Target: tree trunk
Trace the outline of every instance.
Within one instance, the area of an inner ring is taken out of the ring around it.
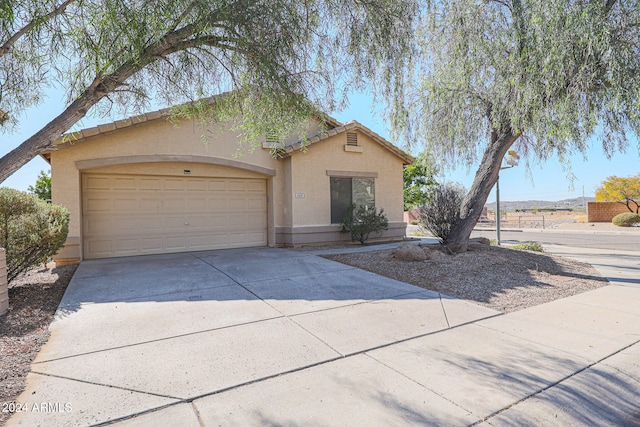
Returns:
[[[0,159],[0,183],[3,182],[10,176],[24,165],[35,157],[50,148],[51,144],[59,138],[76,123],[85,116],[89,108],[97,103],[105,94],[101,95],[94,92],[93,94],[80,97],[67,107],[64,112],[55,118],[39,131]]]
[[[467,251],[469,238],[482,212],[491,190],[497,181],[502,161],[508,150],[521,134],[516,134],[510,129],[500,133],[493,128],[489,143],[484,152],[482,160],[471,187],[463,200],[459,219],[452,228],[451,233],[445,243],[449,250],[454,253],[458,253]]]
[[[191,24],[169,33],[141,51],[139,56],[124,63],[112,73],[106,76],[98,75],[81,95],[60,114],[39,131],[0,159],[0,183],[4,182],[7,178],[32,159],[50,148],[52,144],[87,114],[88,110],[106,96],[118,88],[130,77],[154,61],[176,52],[199,46],[205,46],[218,47],[220,40],[217,36],[204,36],[200,38],[192,38],[198,28]]]

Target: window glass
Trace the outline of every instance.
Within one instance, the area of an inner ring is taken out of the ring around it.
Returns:
[[[351,202],[352,186],[352,182],[351,178],[338,178],[330,177],[331,197],[331,223],[340,223],[344,217],[346,211]]]
[[[369,208],[375,207],[374,186],[374,180],[370,178],[363,179],[361,178],[352,178],[352,202],[359,206],[365,206]]]
[[[373,208],[375,207],[375,192],[374,179],[368,178],[346,178],[330,177],[331,204],[331,223],[336,224],[341,223],[345,215],[347,208],[353,203]]]

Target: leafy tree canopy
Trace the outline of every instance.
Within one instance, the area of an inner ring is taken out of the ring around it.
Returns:
[[[46,201],[51,201],[51,180],[50,171],[40,171],[36,181],[35,186],[29,186],[28,189],[29,192],[35,195],[40,199]]]
[[[602,202],[609,201],[621,203],[625,205],[630,211],[640,215],[640,174],[637,175],[630,177],[623,177],[611,176],[602,182],[596,191],[596,201]]]
[[[403,171],[404,191],[404,211],[409,210],[413,208],[423,206],[428,203],[431,189],[437,185],[435,178],[437,172],[437,168],[429,156],[422,154],[416,160],[413,164],[405,166]]]
[[[631,134],[638,136],[640,129],[640,5],[637,1],[599,0],[441,0],[427,3],[425,17],[420,29],[421,59],[414,67],[408,67],[406,77],[414,83],[401,100],[393,103],[392,123],[408,141],[424,141],[433,154],[451,164],[460,163],[471,165],[481,156],[481,161],[473,183],[463,202],[459,220],[452,231],[448,244],[453,251],[464,251],[471,231],[497,178],[501,162],[511,145],[525,158],[547,159],[553,157],[564,160],[569,153],[586,151],[589,138],[595,136],[602,144],[605,154],[627,148]]]
[[[282,134],[296,128],[299,122],[320,110],[332,112],[353,85],[363,86],[365,81],[378,81],[375,91],[388,95],[402,86],[395,78],[411,50],[410,44],[417,7],[415,0],[375,0],[364,2],[352,0],[174,0],[7,0],[0,3],[0,58],[1,114],[5,123],[0,129],[5,132],[18,122],[25,108],[37,104],[47,86],[55,82],[67,89],[68,105],[53,121],[0,160],[0,182],[47,147],[90,111],[105,113],[116,107],[125,111],[146,109],[152,99],[168,104],[194,100],[225,92],[232,92],[221,102],[208,103],[206,110],[215,117],[230,117],[240,113],[236,126],[245,140],[253,140],[269,131]],[[202,107],[199,103],[187,113],[203,118]]]

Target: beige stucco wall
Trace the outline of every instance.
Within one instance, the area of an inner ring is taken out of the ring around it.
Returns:
[[[180,126],[176,126],[163,119],[89,138],[51,152],[52,178],[52,202],[68,208],[71,214],[68,243],[57,258],[72,259],[80,255],[81,233],[81,172],[104,172],[172,175],[183,176],[185,169],[191,170],[191,176],[261,177],[270,179],[274,188],[282,188],[282,163],[272,157],[268,151],[258,147],[251,150],[241,146],[238,137],[232,131],[216,132],[209,141],[203,141],[201,128],[188,122],[181,122]],[[244,169],[225,166],[185,162],[186,161],[145,163],[104,166],[100,166],[100,159],[126,158],[132,156],[164,156],[165,160],[177,155],[181,161],[191,155],[196,161],[200,158],[230,159],[235,165],[241,165]],[[274,225],[282,222],[282,209],[274,208],[283,206],[281,191],[275,191],[271,201],[273,208],[270,220]],[[263,168],[273,171],[276,175],[262,174],[245,169]],[[90,167],[80,170],[78,166],[84,167],[88,162]]]
[[[345,152],[346,132],[314,145],[307,150],[293,155],[291,173],[294,178],[291,191],[292,201],[292,226],[327,225],[331,223],[330,180],[326,170],[351,172],[378,173],[375,179],[375,196],[376,208],[383,208],[390,222],[403,222],[403,163],[401,159],[363,133],[358,131],[358,145],[362,147],[362,152]],[[294,196],[299,192],[298,199]],[[303,193],[305,198],[300,198]]]
[[[277,228],[328,226],[330,222],[330,182],[327,170],[351,171],[377,173],[375,180],[376,206],[384,209],[391,223],[396,223],[394,235],[404,235],[399,224],[403,224],[402,184],[402,160],[362,132],[358,136],[362,152],[345,152],[346,132],[312,145],[306,151],[296,152],[291,156],[278,160],[272,157],[269,149],[241,147],[236,134],[228,129],[210,134],[208,142],[202,140],[202,128],[185,120],[178,127],[161,119],[88,138],[51,152],[53,202],[67,207],[71,214],[68,243],[58,256],[61,263],[70,262],[81,256],[81,174],[92,172],[183,176],[185,170],[189,170],[191,176],[266,178],[268,183],[270,244],[284,243],[275,237]],[[296,193],[304,193],[304,198],[296,197]],[[310,125],[311,130],[317,130],[317,125]]]

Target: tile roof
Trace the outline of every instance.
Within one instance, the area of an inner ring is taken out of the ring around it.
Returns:
[[[293,154],[332,137],[349,131],[356,130],[360,131],[367,135],[384,147],[402,159],[405,164],[412,164],[415,160],[413,157],[384,138],[367,127],[356,121],[352,120],[344,124],[328,130],[320,134],[283,147],[285,157]]]

